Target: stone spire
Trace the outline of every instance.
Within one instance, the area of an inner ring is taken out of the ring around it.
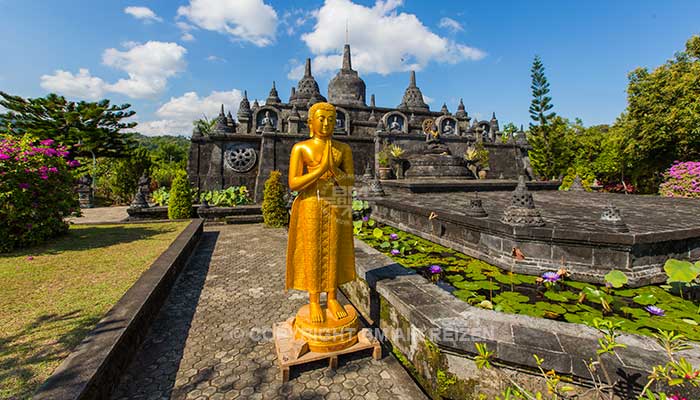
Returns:
[[[342,67],[333,79],[329,82],[328,89],[328,98],[331,103],[342,105],[365,106],[366,90],[366,86],[364,82],[359,76],[357,71],[353,70],[351,64],[351,56],[349,44],[345,44],[344,47]]]
[[[281,103],[281,99],[279,98],[278,93],[275,86],[275,81],[273,81],[271,90],[270,91],[267,99],[266,100],[266,104],[277,104]]]
[[[257,99],[254,100],[251,110],[252,109],[254,111],[258,109],[260,107]]]
[[[229,110],[226,116],[227,124],[228,125],[230,129],[235,129],[236,125],[236,123],[230,111],[231,110]]]
[[[227,119],[224,110],[224,106],[222,103],[220,112],[215,121],[214,126],[212,130],[215,134],[224,134],[231,131],[227,123]]]
[[[409,85],[406,89],[401,103],[398,107],[399,109],[413,111],[422,111],[426,112],[429,111],[429,107],[424,101],[422,93],[416,85],[415,71],[412,70],[410,73],[410,78]]]
[[[238,116],[239,121],[249,119],[251,115],[251,107],[249,101],[247,97],[247,91],[244,91],[244,95],[239,105],[239,109],[237,113],[237,118]]]
[[[291,92],[289,100],[289,103],[293,103],[296,98],[296,88],[292,86],[291,88]]]
[[[490,132],[493,136],[496,133],[500,131],[498,120],[496,119],[495,112],[493,112],[492,117],[489,123],[490,127]]]
[[[614,231],[622,233],[629,232],[629,229],[624,221],[623,221],[620,210],[611,203],[613,202],[609,202],[603,211],[600,220],[605,224],[609,226]]]
[[[450,114],[448,109],[446,105],[446,103],[443,103],[441,110],[441,113],[444,115],[448,115]]]
[[[320,93],[319,87],[311,72],[311,59],[307,57],[305,65],[305,72],[303,77],[298,82],[296,93],[296,97],[292,102],[292,103],[302,107],[307,107],[308,104],[313,98],[314,102],[321,101],[327,101]]]
[[[373,93],[371,96],[370,103],[370,107],[374,108],[376,107],[375,102],[375,96]]]
[[[463,101],[460,97],[460,101],[458,106],[457,111],[454,116],[458,119],[465,119],[467,116],[467,112],[466,114],[464,103],[463,105]]]
[[[521,175],[516,188],[511,195],[511,204],[506,209],[501,219],[501,223],[514,226],[542,226],[546,223],[542,218],[539,211],[535,206],[534,200],[532,194],[528,191],[525,180],[525,176]]]

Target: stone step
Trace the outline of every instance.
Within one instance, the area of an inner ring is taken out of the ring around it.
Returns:
[[[234,215],[232,216],[227,216],[225,219],[226,224],[237,224],[258,223],[262,223],[263,219],[262,215]]]

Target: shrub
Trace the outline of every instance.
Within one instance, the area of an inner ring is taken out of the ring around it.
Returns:
[[[234,186],[223,190],[210,191],[201,193],[200,198],[200,202],[206,200],[209,205],[220,207],[229,207],[252,203],[246,186]]]
[[[188,179],[187,174],[184,170],[179,172],[173,181],[170,192],[170,196],[168,204],[168,219],[185,219],[191,217],[192,205],[192,192],[189,180]]]
[[[154,203],[155,203],[159,206],[167,206],[169,201],[169,197],[170,197],[168,190],[164,187],[160,187],[152,193],[152,198]]]
[[[50,139],[40,141],[28,135],[18,138],[14,138],[8,135],[0,135],[0,222],[0,252],[7,252],[17,248],[34,245],[67,231],[68,225],[63,219],[78,208],[78,201],[73,189],[74,179],[70,169],[79,166],[79,162],[68,159],[69,153],[64,146],[58,145]]]
[[[285,193],[285,189],[280,181],[281,175],[280,171],[271,171],[269,176],[264,185],[264,189],[262,207],[261,206],[264,221],[266,225],[273,227],[281,227],[287,225],[289,216],[286,208]]]
[[[587,167],[583,166],[579,166],[575,167],[571,167],[567,169],[567,174],[563,178],[559,190],[569,190],[574,181],[575,177],[578,175],[581,179],[583,187],[587,191],[592,191],[591,187],[595,182],[595,176],[591,170]]]
[[[675,197],[700,198],[700,161],[691,162],[675,162],[664,174],[665,181],[660,185],[659,190],[660,195],[667,197]]]

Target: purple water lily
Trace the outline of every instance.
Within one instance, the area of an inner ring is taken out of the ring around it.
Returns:
[[[441,267],[438,265],[431,265],[429,268],[429,272],[434,275],[437,274],[441,273],[442,271]]]
[[[561,276],[555,272],[551,272],[549,271],[542,274],[542,279],[546,282],[553,283],[557,282],[560,278]]]
[[[663,316],[665,315],[665,311],[661,308],[653,305],[649,305],[645,307],[644,306],[644,310],[655,316]]]
[[[394,233],[391,233],[390,236],[390,240],[397,240],[399,238],[398,234]]]
[[[363,222],[368,222],[369,220],[369,216],[363,216],[362,219]]]
[[[400,251],[397,249],[392,249],[390,253],[395,256],[400,255]]]

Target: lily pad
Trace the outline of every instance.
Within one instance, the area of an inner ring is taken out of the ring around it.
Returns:
[[[652,294],[646,293],[648,294],[641,294],[637,296],[635,296],[632,300],[636,303],[642,305],[649,305],[656,304],[658,300],[653,294]]]
[[[549,290],[544,293],[545,297],[553,301],[562,302],[567,302],[568,300],[566,296],[555,291]]]
[[[668,259],[664,266],[664,270],[668,276],[667,283],[676,282],[688,283],[696,279],[700,273],[700,265],[691,263],[691,262],[673,259]]]
[[[511,273],[508,273],[504,274],[498,274],[494,276],[494,279],[499,282],[504,284],[508,284],[517,285],[522,283],[522,282],[516,274]]]
[[[372,233],[375,238],[380,239],[382,238],[384,234],[382,230],[383,229],[378,228],[374,228],[373,233]]]
[[[628,280],[627,276],[621,271],[617,270],[612,270],[604,276],[605,281],[609,283],[614,288],[620,288],[626,284],[627,284]]]
[[[522,303],[526,302],[530,299],[526,296],[517,292],[507,291],[508,292],[503,292],[493,298],[494,302],[499,303],[503,302],[514,303]]]

